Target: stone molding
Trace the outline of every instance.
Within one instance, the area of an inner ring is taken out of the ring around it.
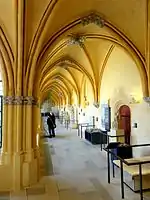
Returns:
[[[3,103],[6,105],[37,105],[37,99],[33,98],[35,97],[29,96],[4,96],[3,99]]]

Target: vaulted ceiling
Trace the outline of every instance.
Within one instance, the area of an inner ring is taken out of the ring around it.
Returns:
[[[120,48],[129,54],[145,68],[145,60],[146,32],[147,28],[146,23],[146,0],[75,0],[44,0],[40,1],[34,0],[20,0],[24,2],[22,9],[23,27],[24,43],[23,47],[24,51],[24,63],[25,77],[32,72],[33,74],[33,94],[38,95],[47,94],[50,90],[53,94],[53,100],[58,103],[61,95],[64,100],[71,98],[72,90],[74,90],[77,95],[80,95],[82,84],[82,79],[86,76],[93,88],[95,99],[98,100],[100,84],[104,69],[109,57],[113,52],[115,48]],[[16,43],[17,29],[15,21],[17,10],[17,1],[7,0],[0,0],[0,25],[6,36],[14,55],[16,54]],[[92,14],[96,18],[90,21],[88,18]],[[88,21],[87,25],[83,24],[85,16]],[[103,23],[100,27],[97,23],[95,19]]]

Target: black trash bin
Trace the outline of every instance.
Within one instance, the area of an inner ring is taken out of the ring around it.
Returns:
[[[132,154],[132,148],[131,146],[124,143],[117,142],[113,142],[108,144],[107,149],[111,149],[112,152],[117,156],[123,159],[128,159],[133,157]],[[114,161],[112,160],[117,159],[115,156],[111,154],[111,160]]]
[[[128,159],[133,157],[132,152],[132,147],[129,145],[124,144],[120,144],[117,148],[117,154],[120,158],[124,159]]]
[[[114,153],[117,157],[117,154],[118,156],[117,149],[120,144],[120,142],[112,142],[108,144],[107,149],[110,149],[113,154]],[[112,153],[111,155],[111,160],[113,163],[113,159],[114,161],[116,158]]]

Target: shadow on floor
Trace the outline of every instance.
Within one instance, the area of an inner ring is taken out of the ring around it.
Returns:
[[[72,136],[70,135],[56,135],[56,138],[63,138],[61,139],[69,138]]]
[[[46,174],[44,175],[49,176],[50,176],[54,174],[53,171],[53,166],[51,156],[49,152],[49,148],[50,148],[48,141],[48,139],[46,138],[44,138],[43,146],[45,161],[45,170]]]
[[[67,138],[65,139],[72,137],[69,135],[56,135],[55,138],[60,138],[64,139]],[[43,136],[41,137],[42,139],[46,138],[50,138],[50,136],[48,135]],[[47,142],[48,142],[48,141],[47,140]]]
[[[42,139],[47,138],[49,138],[49,135],[48,135],[41,136]]]

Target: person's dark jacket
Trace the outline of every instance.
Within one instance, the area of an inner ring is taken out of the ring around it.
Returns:
[[[52,112],[51,118],[55,126],[56,123],[55,120],[55,116]]]
[[[47,120],[47,124],[51,130],[53,128],[53,124],[52,120],[50,116],[48,116]]]
[[[47,120],[47,125],[48,125],[50,129],[56,128],[55,117],[55,115],[54,114],[50,115],[49,113]]]

